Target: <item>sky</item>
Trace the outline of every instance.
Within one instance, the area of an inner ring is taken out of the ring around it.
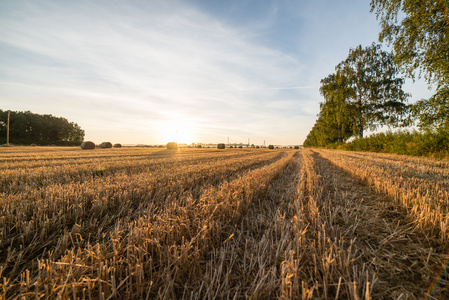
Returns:
[[[216,143],[221,142],[244,143],[286,145],[302,144],[315,122],[323,98],[319,92],[320,80],[333,72],[336,65],[347,57],[350,48],[369,45],[377,40],[380,27],[375,15],[370,12],[369,0],[276,0],[145,0],[100,0],[96,1],[32,0],[0,0],[0,109],[53,115],[77,123],[85,132],[85,139],[100,143],[104,141],[126,144],[162,144],[172,141],[183,143]],[[409,80],[403,89],[411,94],[410,103],[430,96],[427,86],[421,81],[413,83]]]

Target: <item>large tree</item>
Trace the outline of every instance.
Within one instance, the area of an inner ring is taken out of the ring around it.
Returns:
[[[413,79],[424,76],[428,83],[436,88],[436,92],[429,100],[422,100],[413,106],[413,110],[418,118],[422,127],[444,127],[449,128],[449,24],[448,1],[444,0],[371,0],[371,11],[376,13],[381,25],[381,31],[379,35],[379,40],[393,46],[393,53],[395,61],[403,72]]]
[[[397,126],[406,124],[408,107],[405,103],[408,96],[402,89],[404,79],[396,77],[398,73],[398,69],[394,62],[391,54],[382,50],[380,45],[374,44],[363,49],[360,45],[354,49],[350,49],[349,56],[336,67],[336,76],[341,80],[339,84],[344,93],[347,103],[353,110],[354,123],[357,128],[359,137],[363,137],[364,130],[368,128],[372,130],[376,129],[378,126],[389,125]]]
[[[325,120],[326,124],[334,129],[337,142],[342,142],[352,136],[354,125],[355,124],[352,117],[355,112],[354,107],[347,102],[347,99],[351,96],[351,91],[346,83],[347,79],[337,74],[332,74],[321,80],[320,94],[325,98],[324,102],[320,104],[320,116]]]

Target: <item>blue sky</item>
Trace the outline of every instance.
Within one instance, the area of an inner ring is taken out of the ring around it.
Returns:
[[[64,117],[79,124],[86,132],[85,140],[120,142],[124,144],[157,144],[171,141],[186,142],[227,142],[246,143],[249,138],[256,144],[301,144],[314,124],[322,98],[319,93],[320,80],[333,72],[336,64],[345,59],[350,48],[360,44],[366,46],[377,40],[379,26],[374,14],[369,13],[369,0],[276,1],[256,0],[215,1],[199,0],[175,1],[171,0],[87,1],[0,0],[0,110],[29,110],[33,112]],[[412,93],[411,103],[430,94],[424,83],[406,85],[405,90]]]

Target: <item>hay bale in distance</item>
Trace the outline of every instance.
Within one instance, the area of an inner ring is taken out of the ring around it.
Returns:
[[[217,148],[220,149],[225,149],[225,144],[223,143],[219,143],[218,145],[217,143]]]
[[[109,142],[103,142],[100,144],[100,148],[112,148],[112,144]]]
[[[120,148],[123,146],[119,143],[117,143],[112,146],[115,148]]]
[[[178,148],[178,144],[175,142],[169,142],[166,147],[168,148],[166,149],[173,150],[177,150]]]
[[[270,149],[274,149],[274,146],[273,145],[269,145],[268,148]]]
[[[89,141],[85,141],[81,143],[81,148],[84,149],[95,149],[95,144],[93,142]]]
[[[294,149],[299,149],[299,146],[294,146]]]

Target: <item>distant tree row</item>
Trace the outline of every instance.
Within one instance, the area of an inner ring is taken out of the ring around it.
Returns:
[[[365,49],[360,46],[350,50],[348,57],[335,67],[336,72],[321,80],[320,91],[325,100],[320,106],[321,110],[314,126],[304,142],[304,146],[325,146],[332,143],[344,141],[355,134],[362,138],[366,128],[373,130],[382,125],[408,125],[408,107],[405,103],[408,95],[402,91],[403,79],[397,77],[397,68],[390,53],[381,50],[379,45],[373,44]]]
[[[79,125],[62,117],[56,117],[47,114],[45,115],[36,114],[29,111],[22,112],[10,111],[10,138],[9,142],[13,144],[27,145],[31,144],[44,145],[49,145],[53,144],[58,145],[78,145],[83,141],[85,132],[81,129]],[[6,144],[8,111],[4,111],[0,109],[0,144]]]
[[[426,130],[449,130],[449,21],[448,6],[442,0],[415,1],[410,0],[371,0],[371,11],[376,12],[382,27],[379,40],[394,48],[392,53],[383,51],[380,45],[374,44],[365,48],[361,46],[351,49],[347,58],[335,67],[335,72],[321,80],[320,91],[325,100],[321,105],[318,119],[304,142],[304,146],[324,146],[337,142],[343,142],[353,136],[363,137],[365,129],[375,130],[378,126],[407,126],[416,121],[420,128]],[[402,89],[404,80],[398,77],[399,72],[414,80],[424,76],[428,84],[435,86],[436,92],[430,99],[421,100],[412,105],[406,105],[408,96]]]

